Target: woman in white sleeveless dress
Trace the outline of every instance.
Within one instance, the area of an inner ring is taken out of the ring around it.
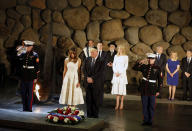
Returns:
[[[69,57],[65,59],[64,66],[63,79],[63,83],[61,92],[59,102],[61,104],[67,104],[69,106],[73,106],[81,104],[84,104],[84,101],[82,91],[80,87],[80,71],[81,61],[77,56],[76,50],[77,49],[73,48],[69,50]]]
[[[114,95],[116,95],[116,105],[115,110],[119,109],[117,108],[123,109],[123,105],[124,97],[126,94],[126,84],[128,84],[127,76],[126,71],[128,67],[128,62],[129,58],[128,57],[125,53],[125,47],[121,45],[118,46],[118,51],[117,55],[115,55],[113,63],[113,68],[112,66],[113,72],[112,85],[112,89],[111,93]],[[121,103],[119,108],[119,99],[121,96]]]

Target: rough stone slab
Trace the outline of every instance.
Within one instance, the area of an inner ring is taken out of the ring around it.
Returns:
[[[61,125],[57,124],[49,123],[45,120],[46,115],[45,113],[41,114],[42,113],[21,112],[16,110],[4,109],[0,109],[0,115],[1,113],[0,120],[0,124],[1,126],[5,126],[22,129],[33,130],[42,130],[51,131],[55,130],[60,131],[66,130],[64,131],[96,131],[102,129],[104,125],[104,120],[91,118],[88,118],[84,121],[76,125]]]

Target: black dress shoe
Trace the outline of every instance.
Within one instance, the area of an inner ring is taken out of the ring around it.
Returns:
[[[93,116],[89,115],[86,116],[89,118],[93,118]]]
[[[152,126],[152,122],[148,122],[148,126]]]
[[[143,122],[142,125],[143,126],[147,126],[149,124],[147,122]]]
[[[25,112],[32,112],[32,110],[25,110]]]
[[[152,126],[152,122],[144,122],[143,121],[142,126]]]
[[[192,99],[192,98],[187,98],[187,101],[191,101]]]

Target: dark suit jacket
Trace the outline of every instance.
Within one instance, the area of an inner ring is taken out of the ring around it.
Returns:
[[[105,80],[112,80],[113,74],[113,72],[112,67],[107,66],[108,63],[111,62],[113,63],[114,57],[117,53],[115,50],[111,56],[111,52],[109,50],[106,54],[105,61]]]
[[[190,74],[191,74],[190,78],[191,77],[192,79],[192,61],[192,59],[188,65],[187,58],[186,56],[184,59],[183,57],[181,64],[182,76],[185,77],[185,74],[183,73],[188,72]]]
[[[88,87],[89,83],[87,83],[87,77],[91,77],[93,79],[94,83],[92,85],[94,86],[92,87],[96,89],[94,90],[100,90],[102,88],[104,80],[103,79],[104,66],[104,62],[99,58],[97,58],[96,63],[95,61],[94,67],[95,68],[91,69],[91,65],[92,59],[93,58],[89,57],[85,60],[84,69],[83,67],[84,77],[85,77],[84,80],[84,86],[87,87]]]
[[[97,56],[103,61],[104,61],[106,57],[106,53],[107,54],[104,50],[103,52],[102,50],[101,57]],[[98,53],[99,53],[99,52],[98,51]]]
[[[163,74],[164,77],[165,73],[165,68],[167,61],[166,55],[162,53],[159,60],[157,59],[159,58],[156,58],[155,63],[155,65],[160,67],[161,71]]]
[[[96,101],[97,101],[96,103],[102,104],[103,100],[103,94],[104,78],[104,61],[103,61],[99,58],[98,57],[94,65],[94,67],[92,70],[91,66],[92,59],[93,58],[89,57],[85,60],[84,69],[83,67],[84,77],[84,86],[86,89],[86,93],[91,93],[88,90],[88,88],[92,88],[93,98],[97,98]],[[91,84],[87,83],[87,77],[91,77],[93,79],[93,83]]]

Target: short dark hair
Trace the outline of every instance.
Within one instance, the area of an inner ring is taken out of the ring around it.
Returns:
[[[98,45],[99,43],[103,45],[103,43],[101,42],[97,42]]]
[[[189,52],[187,51],[192,52],[192,49],[187,49],[186,52]]]

